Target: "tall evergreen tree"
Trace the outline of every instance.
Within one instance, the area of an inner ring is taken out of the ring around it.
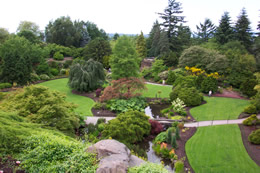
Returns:
[[[136,48],[138,56],[143,59],[148,56],[147,55],[146,41],[144,37],[142,30],[141,33],[137,38],[136,43]]]
[[[237,40],[241,42],[241,44],[245,46],[245,48],[249,51],[252,45],[252,34],[250,26],[250,22],[247,15],[245,8],[243,8],[241,12],[240,16],[238,16],[238,19],[235,25],[235,35]]]
[[[118,80],[116,79],[131,77],[138,77],[139,73],[139,66],[140,60],[137,55],[136,50],[134,46],[131,42],[129,38],[126,36],[122,36],[118,38],[113,50],[113,55],[111,56],[109,64],[110,64],[112,72],[112,78]]]
[[[219,26],[217,27],[216,34],[216,39],[218,43],[222,45],[232,40],[234,36],[234,32],[232,27],[231,26],[231,22],[230,22],[231,20],[228,12],[225,12],[223,16],[221,18]]]
[[[197,33],[195,33],[197,36],[201,41],[202,42],[206,42],[215,35],[214,34],[214,33],[216,29],[215,25],[214,25],[210,19],[206,18],[204,22],[205,23],[201,23],[198,25],[196,25],[197,31]]]
[[[168,38],[171,38],[177,35],[178,28],[179,24],[184,23],[184,16],[180,16],[181,13],[183,13],[182,9],[181,4],[180,2],[176,2],[176,0],[168,0],[168,7],[165,8],[164,13],[158,13],[163,20],[162,26],[164,27],[168,34]]]
[[[167,35],[167,32],[163,31],[162,31],[160,35],[158,46],[160,55],[167,53],[170,51],[170,46],[169,39]]]
[[[160,37],[160,26],[157,20],[156,21],[155,23],[154,23],[152,28],[149,34],[149,36],[146,43],[147,43],[148,56],[150,57],[154,57],[159,55],[158,45]]]

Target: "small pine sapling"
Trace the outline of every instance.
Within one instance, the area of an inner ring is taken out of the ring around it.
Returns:
[[[180,138],[179,128],[177,126],[176,128],[175,135],[177,140],[181,139]]]
[[[174,134],[171,138],[171,146],[175,149],[179,148],[178,147],[176,140],[176,136]]]
[[[172,130],[170,129],[168,129],[167,134],[167,143],[171,144],[169,143],[171,143],[172,135]]]

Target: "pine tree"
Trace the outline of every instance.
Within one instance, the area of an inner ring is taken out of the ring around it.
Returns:
[[[180,138],[179,129],[180,128],[176,127],[175,135],[177,140],[181,139]]]
[[[139,66],[140,60],[137,55],[136,50],[130,40],[127,36],[122,36],[118,38],[113,50],[113,54],[110,59],[110,64],[112,72],[112,78],[117,80],[117,79],[121,78],[134,77],[138,77],[139,73]]]
[[[102,64],[98,62],[91,59],[87,61],[81,60],[77,61],[70,67],[69,80],[68,85],[73,89],[82,92],[87,92],[96,89],[102,85],[104,80],[105,80],[105,76]]]
[[[160,35],[158,46],[159,50],[159,54],[161,55],[169,52],[170,50],[170,45],[169,40],[167,36],[167,32],[163,31],[162,31]]]
[[[198,29],[197,33],[195,33],[199,39],[203,42],[207,42],[208,40],[209,39],[213,37],[214,35],[214,33],[216,29],[215,25],[211,22],[211,20],[206,18],[204,22],[205,23],[201,23],[198,25],[196,25],[197,31]]]
[[[169,39],[177,35],[178,27],[180,23],[184,23],[184,16],[180,16],[179,14],[183,13],[182,9],[181,4],[180,2],[176,2],[175,0],[168,0],[168,7],[165,8],[164,13],[158,13],[163,20],[164,20],[162,24],[167,32],[168,33],[168,37]]]
[[[231,20],[228,12],[225,12],[220,21],[220,23],[218,27],[217,26],[216,35],[216,39],[218,43],[222,45],[232,40],[234,36],[234,32],[232,26],[231,28],[231,24],[230,20]]]
[[[177,149],[178,147],[176,140],[176,136],[174,134],[171,139],[171,144],[174,149]]]
[[[243,44],[248,51],[251,48],[252,44],[252,34],[250,26],[250,22],[247,15],[245,8],[243,8],[239,17],[238,15],[238,19],[235,25],[235,33],[236,39],[242,43],[242,46]]]
[[[160,26],[158,22],[159,21],[156,21],[153,26],[149,34],[149,36],[146,43],[147,43],[148,56],[150,57],[154,57],[159,55],[159,50],[158,45],[160,37]]]
[[[141,33],[137,38],[136,43],[136,48],[138,56],[142,59],[146,58],[147,56],[147,52],[146,43],[142,30]]]

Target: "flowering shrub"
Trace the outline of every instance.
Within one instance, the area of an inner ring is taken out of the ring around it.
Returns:
[[[186,107],[186,106],[182,100],[178,98],[172,102],[173,109],[177,112],[180,113],[178,112],[184,111],[184,107]]]
[[[176,160],[178,159],[177,154],[176,156],[175,151],[172,147],[172,149],[168,149],[167,143],[158,143],[160,142],[156,143],[157,144],[153,145],[153,148],[156,154],[160,155],[164,158],[166,158]]]
[[[209,74],[205,72],[206,71],[199,68],[194,67],[190,67],[186,66],[185,68],[190,74],[194,76],[198,76],[202,74],[206,77],[212,77],[216,79],[220,78],[220,76],[218,72],[211,73]]]

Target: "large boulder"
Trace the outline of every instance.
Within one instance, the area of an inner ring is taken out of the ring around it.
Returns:
[[[137,166],[139,165],[145,162],[145,161],[131,154],[130,150],[122,143],[119,142],[115,140],[102,140],[91,146],[86,150],[89,152],[96,153],[98,157],[100,160],[99,166],[96,172],[97,173],[127,173],[128,166],[129,167]]]

